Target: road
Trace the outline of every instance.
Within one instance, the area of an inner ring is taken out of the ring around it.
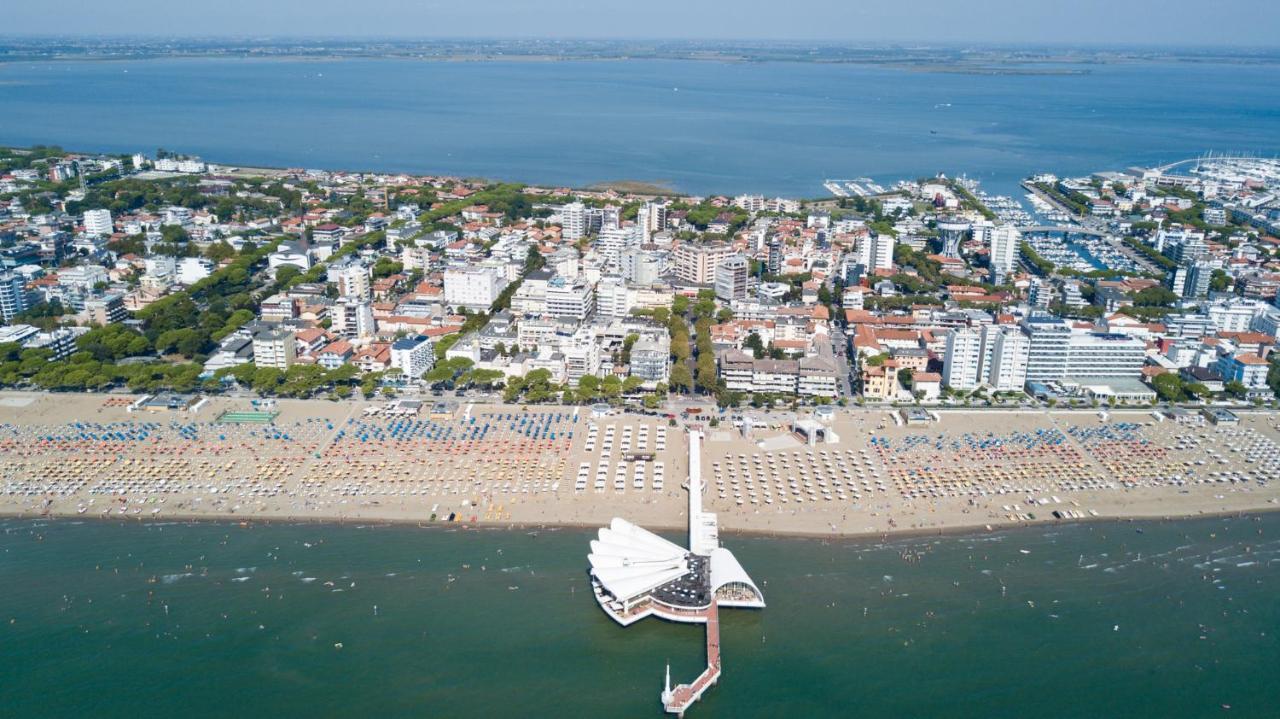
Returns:
[[[831,329],[831,340],[833,347],[833,353],[837,366],[840,396],[846,398],[853,399],[853,392],[850,380],[852,370],[849,361],[849,343],[841,322],[834,321],[830,323]]]

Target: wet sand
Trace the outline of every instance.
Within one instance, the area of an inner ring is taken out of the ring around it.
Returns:
[[[216,423],[223,412],[252,410],[249,401],[213,397],[197,412],[128,412],[121,395],[0,392],[0,516],[91,516],[121,520],[212,518],[240,521],[305,521],[443,523],[451,512],[460,524],[598,526],[619,515],[648,528],[685,529],[688,443],[684,431],[658,418],[625,413],[593,419],[588,408],[456,405],[449,416],[405,418],[364,417],[368,402],[279,401],[272,425]],[[1280,496],[1280,437],[1274,415],[1246,412],[1237,426],[1187,426],[1155,422],[1149,412],[1113,412],[1104,424],[1095,413],[945,411],[939,423],[899,427],[885,410],[847,410],[831,424],[840,441],[806,447],[784,428],[756,428],[748,438],[727,424],[708,430],[701,457],[708,511],[717,512],[723,532],[826,536],[916,533],[1094,519],[1181,517],[1276,509]],[[664,486],[655,488],[655,464],[663,464]],[[585,491],[575,490],[584,463]]]

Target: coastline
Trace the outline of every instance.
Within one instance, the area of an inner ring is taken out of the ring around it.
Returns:
[[[413,423],[411,430],[365,412],[381,403],[278,400],[271,424],[218,422],[224,413],[251,410],[246,399],[210,397],[197,413],[127,411],[132,399],[122,395],[0,392],[0,516],[31,519],[47,517],[150,521],[377,523],[484,529],[592,529],[620,516],[655,531],[685,531],[688,442],[683,430],[653,416],[619,413],[595,418],[583,407],[455,404],[447,415]],[[1273,460],[1254,461],[1252,453],[1280,447],[1280,429],[1270,413],[1242,413],[1235,428],[1193,427],[1154,422],[1147,411],[1114,411],[1108,424],[1089,412],[940,410],[941,421],[923,426],[898,426],[889,408],[842,409],[832,422],[840,441],[806,448],[777,416],[745,438],[729,427],[707,428],[699,459],[707,486],[703,500],[726,536],[837,538],[922,536],[1090,521],[1167,520],[1280,511],[1280,482],[1268,479]],[[630,460],[632,432],[646,449],[656,449],[646,461]],[[665,469],[666,487],[656,481],[659,462]],[[615,430],[622,447],[603,438]]]
[[[59,512],[35,515],[27,515],[0,507],[0,520],[49,520],[140,525],[157,524],[222,524],[250,530],[258,525],[313,525],[321,527],[415,527],[430,531],[473,532],[500,531],[533,533],[566,530],[589,532],[599,528],[598,524],[575,522],[476,522],[432,522],[403,518],[358,517],[354,518],[322,517],[256,517],[247,519],[233,515],[201,514],[197,513],[168,515],[162,518],[125,518],[90,516]],[[720,534],[727,538],[880,541],[997,534],[1002,532],[1082,525],[1129,525],[1162,524],[1204,519],[1253,519],[1280,512],[1280,505],[1223,511],[1204,511],[1193,514],[1106,516],[983,525],[954,525],[932,529],[902,528],[881,532],[860,532],[833,534],[801,530],[730,529]],[[664,534],[684,534],[688,527],[660,523],[647,525],[647,529]]]

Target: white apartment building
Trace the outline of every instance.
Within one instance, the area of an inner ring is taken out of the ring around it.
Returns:
[[[498,297],[508,283],[501,272],[493,268],[472,267],[448,268],[444,274],[444,298],[447,305],[457,308],[462,307],[476,311],[487,311]]]
[[[83,222],[86,234],[101,236],[109,235],[113,233],[113,223],[110,211],[106,209],[94,209],[85,211],[83,218]]]
[[[606,317],[625,317],[630,314],[631,304],[631,294],[625,282],[621,277],[612,276],[603,278],[596,286],[596,311],[599,316]]]
[[[587,226],[586,207],[581,201],[567,204],[561,208],[562,236],[565,240],[575,241],[587,236]]]
[[[632,347],[630,354],[630,375],[644,380],[645,386],[651,388],[660,383],[667,383],[669,379],[670,361],[670,340],[668,335],[664,333],[643,335]]]
[[[1131,336],[1074,330],[1066,320],[1042,317],[1029,319],[1023,322],[1023,328],[1030,337],[1030,349],[1027,362],[1027,381],[1039,381],[1130,377],[1137,378],[1145,361],[1146,351],[1145,341]]]
[[[255,335],[253,341],[254,362],[256,367],[263,368],[269,367],[285,371],[295,362],[296,342],[293,332],[285,329],[263,330]]]
[[[592,315],[595,309],[595,294],[594,287],[582,279],[572,280],[560,277],[556,277],[548,282],[546,292],[546,313],[555,317],[568,318],[579,321],[583,321]]]
[[[599,376],[602,364],[600,350],[593,331],[590,327],[582,327],[570,337],[563,339],[560,348],[564,358],[565,373],[568,380],[575,385],[580,378],[587,375]]]
[[[958,390],[973,390],[980,384],[983,349],[982,334],[978,329],[967,327],[949,329],[946,335],[946,349],[944,359],[943,381],[946,386]]]
[[[1012,225],[1003,224],[990,230],[988,243],[990,264],[995,277],[1001,280],[1012,272],[1015,268],[1022,239],[1019,230]]]
[[[6,323],[11,321],[16,316],[26,311],[31,305],[26,288],[26,282],[22,275],[15,273],[2,273],[0,277],[0,315]]]
[[[205,258],[187,257],[181,259],[176,265],[176,281],[186,285],[191,285],[210,276],[213,270],[213,263]]]
[[[862,265],[869,274],[880,269],[892,269],[895,243],[895,238],[887,233],[879,234],[872,232],[859,237],[855,243],[855,254],[858,263]]]
[[[983,368],[984,382],[996,391],[1020,391],[1025,386],[1028,360],[1030,352],[1030,339],[1018,327],[987,325],[982,328],[984,350],[983,359],[984,364]]]
[[[623,276],[630,282],[639,285],[652,285],[658,282],[666,268],[667,260],[667,254],[661,251],[632,248],[623,253],[621,265]]]
[[[395,341],[391,347],[391,366],[400,370],[405,378],[417,379],[433,367],[434,353],[433,343],[424,335],[411,338],[406,338]]]
[[[1215,302],[1208,305],[1203,311],[1210,319],[1218,332],[1242,332],[1249,331],[1253,325],[1255,317],[1263,314],[1269,307],[1265,304],[1256,300],[1236,299],[1223,302]]]
[[[647,202],[638,210],[637,219],[637,224],[640,228],[642,241],[648,243],[652,238],[653,234],[665,230],[667,223],[667,208],[665,204],[652,202]]]

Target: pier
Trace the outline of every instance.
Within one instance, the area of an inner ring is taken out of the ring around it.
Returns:
[[[680,684],[673,689],[670,685],[670,670],[668,666],[664,688],[661,696],[665,712],[683,717],[686,710],[701,697],[706,690],[717,682],[721,674],[721,663],[719,633],[718,604],[714,599],[705,611],[706,619],[706,669],[690,684]]]
[[[716,514],[704,511],[702,503],[704,489],[700,464],[701,433],[692,430],[689,435],[688,521],[688,549],[615,516],[608,526],[600,529],[588,555],[595,599],[608,616],[624,627],[651,615],[673,622],[705,625],[706,667],[691,683],[672,686],[668,664],[661,699],[665,712],[682,717],[721,678],[719,607],[764,609],[764,597],[729,549],[720,546]]]

